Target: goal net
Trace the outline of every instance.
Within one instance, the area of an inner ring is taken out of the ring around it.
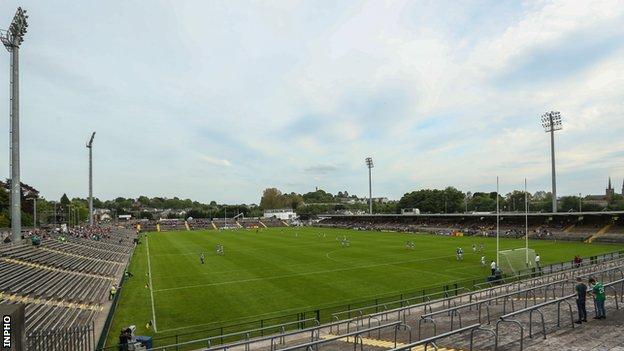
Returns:
[[[517,249],[499,251],[499,267],[503,274],[517,276],[532,271],[536,266],[535,259],[536,255],[534,249],[519,248]],[[527,260],[527,252],[528,254],[528,263]]]

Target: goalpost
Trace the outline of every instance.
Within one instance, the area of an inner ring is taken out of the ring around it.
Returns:
[[[517,276],[531,271],[537,267],[535,261],[536,254],[534,249],[518,248],[517,249],[503,250],[499,252],[499,267],[503,274]]]
[[[499,239],[500,235],[499,222],[500,211],[498,202],[499,198],[499,180],[497,176],[497,189],[496,194],[497,198],[496,205],[497,224],[496,228],[497,250],[496,264],[497,266],[503,274],[518,276],[538,268],[535,260],[536,256],[535,250],[529,249],[528,240],[529,235],[528,224],[528,214],[529,210],[528,205],[528,201],[527,182],[526,178],[524,179],[525,215],[525,247],[508,250],[500,250]]]

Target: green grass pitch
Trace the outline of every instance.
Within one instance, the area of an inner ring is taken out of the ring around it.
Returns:
[[[484,279],[489,273],[489,263],[495,256],[496,241],[492,238],[454,237],[401,233],[377,232],[305,227],[301,228],[264,228],[259,230],[167,232],[145,234],[135,252],[129,270],[135,275],[123,285],[107,344],[114,345],[120,328],[133,324],[137,326],[136,335],[151,335],[158,338],[180,334],[195,333],[180,337],[180,341],[209,336],[206,330],[226,325],[340,305],[417,291],[425,287],[438,286],[467,279]],[[543,265],[570,260],[577,254],[585,256],[619,250],[623,246],[546,241],[531,241],[529,246],[541,255]],[[472,243],[484,243],[488,267],[480,266],[481,253],[472,253]],[[501,249],[524,247],[523,239],[501,239]],[[455,247],[464,248],[464,261],[458,262],[455,257]],[[157,332],[145,325],[154,315],[156,320]],[[219,257],[214,250],[217,244],[223,244],[225,254]],[[350,241],[350,247],[343,247],[338,239],[346,236]],[[175,343],[175,337],[157,341],[158,345]],[[415,249],[406,248],[405,241],[414,241]],[[204,252],[205,264],[201,264],[199,255]],[[151,270],[151,287],[147,273]]]

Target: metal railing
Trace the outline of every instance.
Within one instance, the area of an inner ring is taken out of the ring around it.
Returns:
[[[557,306],[557,328],[561,328],[561,304],[566,303],[567,304],[570,317],[570,324],[573,329],[574,327],[574,318],[572,306],[569,300],[577,296],[576,294],[570,294],[553,300],[538,304],[501,316],[499,320],[496,324],[495,335],[495,350],[498,350],[500,325],[504,323],[514,324],[519,327],[520,332],[519,345],[521,350],[523,350],[524,342],[523,343],[525,326],[518,320],[512,318],[528,312],[529,316],[528,322],[529,328],[529,337],[533,338],[533,314],[538,314],[541,322],[541,332],[544,339],[546,339],[546,326],[544,314],[539,309],[556,304]],[[606,288],[612,288],[616,309],[619,309],[617,289],[614,286],[620,283],[621,287],[621,291],[624,291],[624,279],[620,279],[603,285]],[[620,294],[620,298],[622,298],[622,294]]]
[[[225,338],[243,335],[244,339],[240,340],[245,347],[245,350],[249,350],[249,344],[252,334],[269,330],[280,330],[277,334],[271,336],[271,338],[278,338],[278,343],[283,344],[285,341],[286,327],[291,325],[312,322],[318,327],[320,324],[318,320],[311,318],[305,320],[290,322],[274,325],[238,332],[215,336],[164,346],[150,349],[153,350],[164,350],[168,348],[174,348],[177,350],[181,346],[190,346],[196,344],[203,344],[210,349],[215,340],[221,340],[221,344]]]
[[[91,323],[87,325],[65,329],[33,331],[28,333],[25,342],[25,350],[34,351],[63,351],[67,350],[84,351],[90,351],[94,349],[95,343],[95,331],[94,324]]]
[[[269,343],[270,347],[270,350],[274,350],[278,346],[285,343],[288,338],[291,337],[298,340],[308,338],[312,341],[317,340],[320,335],[320,331],[326,328],[330,328],[335,324],[343,324],[344,321],[337,322],[310,327],[303,329],[298,329],[278,334],[274,334],[248,340],[241,340],[230,343],[212,346],[204,351],[226,350],[232,348],[241,346],[245,348],[249,348],[254,344],[260,344]],[[170,350],[175,347],[176,351],[180,347],[193,344],[196,340],[194,340],[172,345],[155,347],[149,350]]]
[[[363,307],[337,312],[331,315],[334,322],[342,319],[339,317],[347,315],[347,319],[363,317],[365,311],[375,309],[375,313],[383,312],[387,311],[389,305],[395,305],[399,304],[402,308],[405,305],[412,305],[413,302],[419,300],[428,302],[432,301],[432,297],[441,296],[448,299],[451,295],[456,296],[458,292],[470,292],[472,291],[464,287],[459,287],[452,289],[429,294],[396,300],[370,305]],[[351,317],[354,313],[357,317]]]
[[[524,294],[524,308],[529,308],[528,303],[531,296],[535,307],[537,304],[536,291],[544,290],[544,300],[548,300],[548,294],[549,288],[552,288],[553,294],[553,299],[556,299],[555,290],[559,284],[561,287],[561,295],[565,294],[565,289],[566,285],[573,282],[567,279],[562,279],[536,286],[534,286],[519,290],[515,290],[501,295],[494,296],[477,301],[423,314],[418,323],[418,335],[420,339],[423,323],[433,323],[434,335],[437,333],[437,325],[433,316],[444,315],[450,316],[450,327],[453,331],[455,318],[458,318],[459,327],[462,328],[462,323],[460,309],[464,309],[469,308],[476,307],[478,314],[478,319],[479,323],[483,323],[482,318],[482,310],[484,305],[486,309],[487,319],[487,323],[491,324],[490,307],[491,302],[498,302],[501,298],[503,301],[503,309],[502,313],[506,315],[507,305],[507,301],[510,301],[512,311],[515,311],[514,297],[518,295]],[[607,272],[619,272],[624,275],[621,267],[614,267],[596,272],[590,272],[576,275],[579,277],[592,276],[599,274],[603,275]],[[611,283],[605,284],[605,288],[611,286]],[[616,307],[617,305],[617,292],[615,292],[616,298]],[[624,284],[621,288],[624,289]]]
[[[395,347],[397,344],[397,334],[399,329],[403,324],[399,321],[389,323],[373,327],[355,331],[344,334],[317,340],[302,344],[295,345],[279,349],[277,351],[290,351],[304,349],[302,350],[310,351],[318,349],[318,346],[336,341],[340,341],[344,340],[348,342],[350,338],[353,338],[354,350],[357,350],[358,343],[360,345],[360,349],[363,349],[362,335],[364,334],[391,327],[395,329],[394,338]]]
[[[392,349],[387,351],[409,351],[413,348],[417,346],[424,346],[424,350],[427,351],[429,344],[435,349],[433,350],[438,350],[438,347],[435,342],[441,339],[456,335],[464,332],[471,331],[471,346],[470,350],[472,350],[472,346],[473,330],[480,328],[480,324],[472,324],[472,325],[437,335],[414,342],[409,343]]]

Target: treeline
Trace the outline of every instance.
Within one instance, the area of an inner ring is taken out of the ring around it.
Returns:
[[[373,213],[400,213],[402,209],[418,209],[422,213],[453,213],[476,212],[492,212],[496,210],[496,192],[463,192],[453,187],[448,187],[444,189],[421,189],[404,194],[398,202],[391,202],[385,203],[373,202]],[[360,211],[368,211],[368,204],[357,201],[351,204],[349,200],[357,197],[341,192],[335,195],[322,190],[318,190],[304,194],[290,193],[283,193],[275,188],[266,188],[262,194],[260,208],[265,209],[292,208],[298,213],[307,213],[311,214],[328,213],[349,210],[353,212]],[[585,203],[577,196],[562,196],[558,202],[558,211],[568,212],[581,210],[586,211],[624,210],[624,197],[616,193],[610,200],[606,207],[593,203]],[[498,195],[500,211],[509,212],[525,212],[525,191],[515,190],[509,193]],[[552,193],[543,191],[539,191],[532,194],[527,194],[526,198],[529,212],[550,212],[552,208]]]
[[[450,213],[473,212],[492,212],[496,210],[496,192],[483,193],[485,192],[465,193],[460,191],[453,187],[448,187],[444,190],[432,189],[424,189],[404,194],[398,203],[398,208],[417,208],[423,213]],[[614,210],[624,210],[624,197],[616,193],[610,200],[606,207],[593,203],[583,203],[582,199],[577,196],[564,196],[558,199],[558,211],[564,212],[591,211]],[[499,205],[500,211],[509,212],[525,212],[525,191],[515,190],[504,195],[499,194]],[[550,192],[539,191],[533,194],[527,194],[526,199],[529,212],[552,212],[552,196]]]
[[[36,201],[37,215],[37,224],[60,223],[79,223],[88,219],[88,203],[86,199],[75,198],[70,200],[65,194],[57,201],[51,201],[39,196],[39,191],[33,187],[25,183],[21,183],[21,211],[22,225],[28,227],[34,226],[34,210]],[[11,220],[10,199],[10,180],[3,182],[0,181],[0,228],[10,227]]]
[[[314,214],[329,213],[348,210],[353,211],[368,211],[368,203],[361,203],[355,195],[349,195],[347,191],[340,191],[335,195],[320,189],[303,194],[292,193],[282,193],[278,188],[268,188],[263,191],[260,203],[260,209],[278,209],[287,208],[295,210],[299,214]],[[376,213],[397,213],[397,202],[383,203],[373,202],[373,211]]]
[[[118,197],[113,200],[103,201],[94,198],[94,207],[111,210],[116,216],[127,214],[144,219],[153,219],[154,217],[152,210],[172,210],[163,217],[170,218],[186,218],[191,217],[195,218],[232,217],[241,213],[246,217],[257,217],[262,215],[262,211],[254,204],[240,204],[234,205],[218,204],[214,201],[207,203],[203,203],[189,199],[181,199],[177,197],[172,198],[139,196],[137,199],[130,198]]]

